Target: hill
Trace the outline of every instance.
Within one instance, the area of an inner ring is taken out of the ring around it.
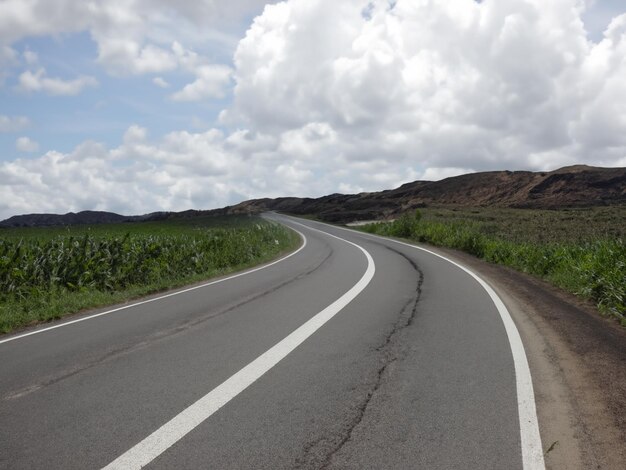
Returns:
[[[334,194],[318,198],[295,198],[259,199],[247,201],[222,209],[222,213],[253,213],[272,210],[301,215],[313,215],[330,222],[344,222],[391,217],[403,212],[426,206],[455,206],[554,209],[573,207],[587,207],[626,204],[626,168],[601,168],[579,165],[548,172],[513,171],[496,171],[476,173],[447,178],[440,181],[417,181],[405,184],[396,189],[377,192],[350,195]]]
[[[36,214],[27,214],[14,216],[0,222],[0,227],[37,227],[52,226],[85,225],[131,222],[166,219],[173,213],[163,212],[158,212],[137,216],[125,216],[110,212],[100,211],[82,211],[77,213],[71,212],[64,214],[50,214],[46,213]]]
[[[0,222],[0,227],[39,226],[89,224],[187,218],[202,215],[221,215],[258,213],[270,210],[300,215],[311,215],[326,221],[340,223],[393,217],[400,213],[427,206],[503,207],[545,209],[618,205],[626,204],[626,168],[601,168],[582,165],[578,165],[547,172],[513,171],[498,171],[482,172],[447,178],[439,181],[415,181],[391,190],[353,194],[333,194],[317,198],[305,198],[291,197],[254,199],[220,209],[204,211],[191,210],[180,212],[158,212],[141,216],[124,216],[108,212],[86,211],[61,215],[49,214],[34,214],[15,216]]]

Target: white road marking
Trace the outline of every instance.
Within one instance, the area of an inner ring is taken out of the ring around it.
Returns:
[[[425,252],[449,262],[465,272],[475,279],[487,293],[495,305],[503,322],[510,346],[514,363],[521,442],[523,470],[545,470],[545,465],[536,409],[532,379],[522,340],[518,330],[509,312],[504,303],[490,285],[470,269],[446,257],[425,248],[390,238],[321,223],[321,224],[367,237],[377,238],[392,242]]]
[[[305,226],[307,229],[319,232],[331,237],[336,238],[356,247],[363,252],[367,260],[367,269],[359,281],[342,296],[249,364],[170,420],[143,440],[105,467],[104,470],[131,469],[139,469],[148,464],[204,421],[262,376],[350,303],[369,283],[375,274],[375,264],[370,254],[357,244],[317,229]]]
[[[205,288],[220,283],[256,272],[267,268],[277,264],[295,255],[305,248],[307,244],[307,239],[302,233],[294,229],[303,240],[302,245],[295,251],[273,262],[233,275],[213,281],[149,299],[133,303],[102,312],[62,323],[9,337],[5,339],[0,340],[0,344],[6,343],[12,341],[41,333],[70,325],[131,308],[150,303],[199,289]]]

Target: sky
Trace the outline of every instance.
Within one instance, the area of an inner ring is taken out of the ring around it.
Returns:
[[[26,213],[106,210],[129,215],[164,210],[211,209],[258,197],[309,196],[389,189],[417,179],[434,180],[469,172],[503,169],[545,171],[576,163],[610,167],[626,166],[626,2],[619,0],[293,0],[271,3],[253,0],[0,0],[0,219]]]

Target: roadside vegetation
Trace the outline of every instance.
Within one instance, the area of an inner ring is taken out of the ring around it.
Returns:
[[[487,261],[504,265],[539,277],[583,298],[595,302],[601,312],[615,317],[626,327],[626,207],[608,207],[591,209],[539,210],[478,208],[437,209],[428,208],[404,215],[392,222],[376,223],[360,226],[360,230],[381,235],[398,237],[464,251]]]
[[[201,217],[158,222],[147,222],[65,227],[0,229],[0,332],[6,333],[23,326],[54,319],[85,309],[108,305],[166,289],[180,286],[245,268],[268,261],[296,247],[300,241],[298,235],[280,225],[255,217]]]

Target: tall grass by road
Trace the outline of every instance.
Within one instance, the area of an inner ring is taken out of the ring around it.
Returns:
[[[403,216],[392,222],[371,224],[359,227],[366,232],[409,239],[434,245],[461,250],[490,262],[501,264],[539,277],[581,297],[595,302],[601,312],[615,317],[626,327],[626,247],[623,233],[626,228],[626,208],[615,208],[610,210],[544,211],[469,209],[431,209]],[[590,222],[596,217],[596,223]]]
[[[82,226],[67,228],[25,228],[0,230],[0,331],[5,333],[21,326],[57,318],[83,309],[110,304],[161,290],[186,284],[265,262],[296,246],[299,239],[295,233],[282,226],[255,217],[215,218],[207,217],[160,222]]]

